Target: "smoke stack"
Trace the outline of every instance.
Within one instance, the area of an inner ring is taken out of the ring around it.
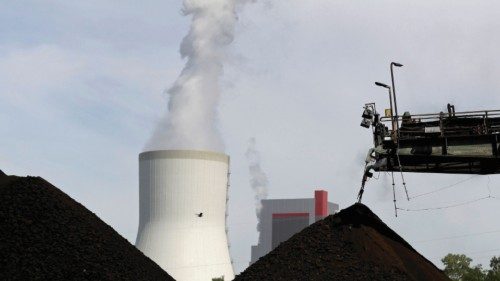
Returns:
[[[328,192],[323,190],[316,190],[315,193],[315,220],[317,221],[322,219],[328,216]]]
[[[137,248],[163,268],[175,279],[179,281],[205,281],[217,277],[224,276],[226,280],[232,280],[234,275],[229,253],[226,229],[226,210],[229,170],[229,157],[224,154],[214,152],[187,150],[160,150],[140,153],[139,160],[140,209],[139,228],[136,243]]]

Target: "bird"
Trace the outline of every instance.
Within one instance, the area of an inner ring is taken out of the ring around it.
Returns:
[[[203,215],[203,213],[201,211],[200,213],[196,215],[199,217],[202,217]]]

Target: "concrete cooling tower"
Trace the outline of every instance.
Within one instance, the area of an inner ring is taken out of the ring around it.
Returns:
[[[145,151],[139,155],[140,212],[138,233],[136,242],[136,246],[146,255],[159,265],[178,281],[209,281],[213,278],[224,276],[224,280],[233,280],[234,274],[228,248],[228,242],[226,228],[226,207],[229,182],[229,159],[227,155],[213,152],[184,150]]]

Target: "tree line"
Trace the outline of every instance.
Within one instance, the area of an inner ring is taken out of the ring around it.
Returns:
[[[451,280],[456,281],[500,281],[500,257],[492,257],[490,261],[490,269],[483,269],[482,264],[472,265],[472,259],[462,254],[449,254],[440,260],[445,264],[444,272]]]

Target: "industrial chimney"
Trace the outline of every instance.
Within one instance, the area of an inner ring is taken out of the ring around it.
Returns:
[[[139,226],[136,245],[143,253],[154,261],[170,274],[173,278],[179,281],[204,281],[223,276],[226,281],[235,278],[229,253],[226,229],[226,207],[229,182],[229,156],[220,153],[204,151],[184,150],[161,150],[144,152],[139,155],[139,167],[140,209]]]

